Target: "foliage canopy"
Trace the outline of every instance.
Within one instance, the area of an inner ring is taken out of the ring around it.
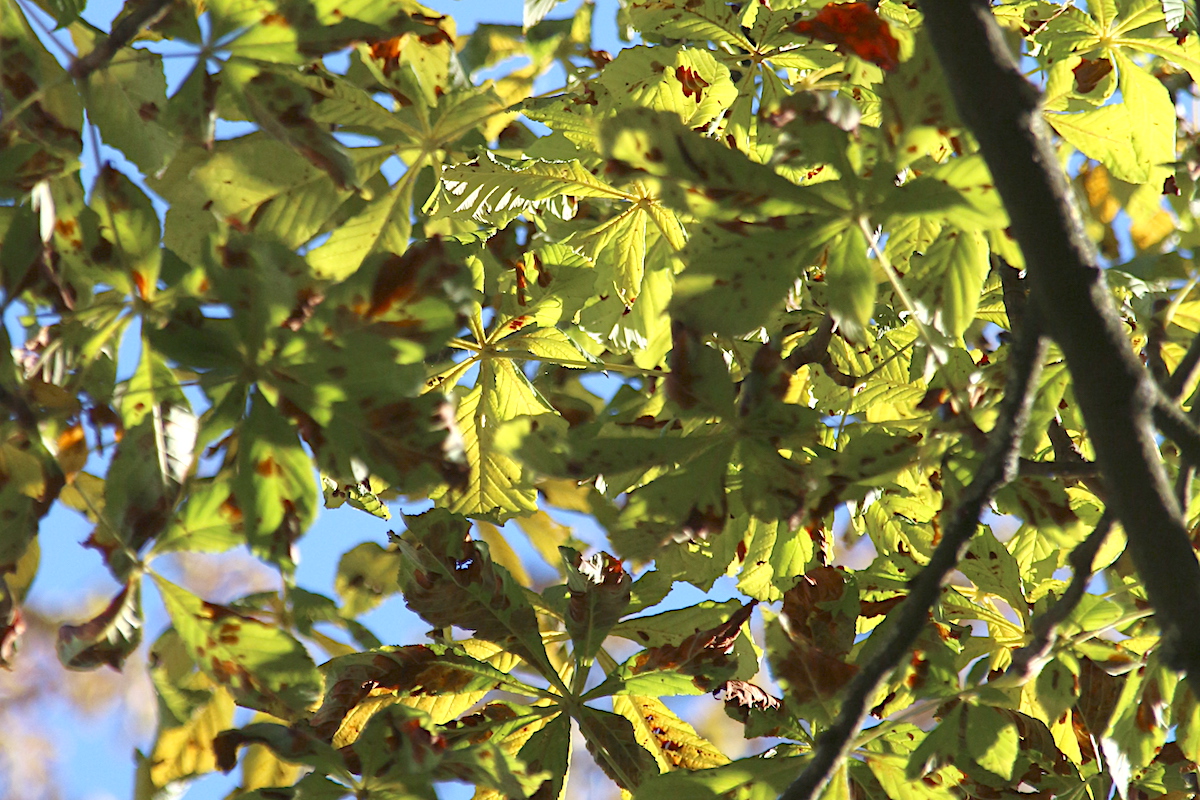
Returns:
[[[241,798],[433,797],[436,781],[467,781],[480,797],[563,797],[575,729],[595,763],[619,787],[641,798],[774,797],[829,752],[823,797],[922,800],[967,797],[1193,797],[1200,752],[1200,703],[1179,674],[1190,654],[1165,609],[1200,586],[1161,590],[1140,556],[1130,503],[1107,505],[1125,477],[1106,460],[1067,339],[1045,347],[1038,319],[1055,310],[1026,289],[1026,261],[981,131],[961,118],[922,15],[915,2],[821,4],[804,0],[625,0],[618,21],[638,42],[613,55],[593,49],[591,4],[568,19],[548,19],[556,0],[526,0],[524,25],[487,24],[460,35],[450,18],[406,0],[130,0],[109,33],[82,21],[83,0],[0,0],[0,267],[6,322],[0,368],[0,662],[18,658],[22,600],[38,570],[38,525],[56,503],[83,513],[120,591],[96,618],[60,630],[57,653],[69,669],[119,668],[142,649],[142,583],[153,581],[172,623],[147,649],[160,708],[157,742],[139,761],[138,797],[160,797],[179,781],[242,764]],[[1137,353],[1162,389],[1154,473],[1175,475],[1181,507],[1161,499],[1182,532],[1200,519],[1189,492],[1200,436],[1187,416],[1198,357],[1196,119],[1185,114],[1200,68],[1192,5],[1177,0],[1015,1],[987,12],[1042,93],[1035,124],[1053,131],[1057,163],[1107,268],[1097,307],[1121,317],[1124,354]],[[295,584],[295,552],[323,502],[387,518],[396,498],[433,501],[388,541],[357,546],[340,560],[336,599]],[[155,571],[157,556],[243,547],[279,571],[283,589],[216,605]],[[357,618],[394,594],[432,626],[428,642],[386,646]],[[715,693],[748,749],[678,715],[661,698]],[[706,590],[729,575],[742,599],[656,609],[677,581]],[[82,143],[93,136],[121,152],[133,167],[99,166],[85,186]],[[585,513],[607,534],[607,551],[589,552],[555,510]],[[162,47],[191,54],[186,77],[168,97]],[[74,45],[61,64],[39,29],[49,17]],[[558,582],[534,587],[522,553],[558,570]],[[235,729],[235,705],[262,713]],[[534,83],[549,72],[566,80],[551,92]]]

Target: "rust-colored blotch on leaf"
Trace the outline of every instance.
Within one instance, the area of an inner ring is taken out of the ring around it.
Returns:
[[[899,44],[892,35],[889,26],[864,2],[849,3],[831,3],[825,6],[812,18],[799,20],[791,25],[791,30],[818,40],[835,44],[839,50],[875,64],[885,70],[894,70],[899,64]]]

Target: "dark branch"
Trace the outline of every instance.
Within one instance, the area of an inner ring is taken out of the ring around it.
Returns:
[[[1160,396],[1160,400],[1153,406],[1153,419],[1160,431],[1176,445],[1186,461],[1193,464],[1200,463],[1200,428],[1177,406],[1164,396]]]
[[[1179,399],[1200,362],[1200,335],[1196,335],[1192,340],[1187,351],[1175,370],[1167,380],[1163,388],[1165,393],[1172,399]]]
[[[911,581],[907,597],[876,635],[885,636],[883,644],[850,682],[836,722],[819,736],[812,758],[799,778],[783,793],[780,800],[814,800],[847,753],[854,737],[861,729],[880,684],[907,657],[912,646],[928,622],[930,611],[940,596],[943,583],[962,558],[979,525],[979,519],[997,490],[1015,477],[1020,446],[1038,381],[1045,348],[1037,322],[1029,319],[1018,334],[1011,357],[1005,395],[1000,405],[998,422],[990,435],[980,468],[942,527],[943,536],[926,567]]]
[[[132,8],[128,15],[120,19],[113,27],[109,36],[98,44],[95,49],[76,60],[69,69],[69,73],[73,78],[83,80],[110,61],[119,50],[127,45],[145,28],[156,23],[163,18],[174,0],[143,0],[139,3],[134,0],[127,0],[125,8]]]
[[[813,336],[804,344],[792,350],[785,360],[788,367],[794,371],[805,365],[819,363],[828,355],[828,347],[831,341],[834,325],[833,317],[827,314],[820,322]]]
[[[1010,217],[1010,230],[1022,248],[1031,285],[1030,301],[1039,309],[1047,331],[1061,347],[1072,376],[1073,388],[1100,465],[1112,510],[1128,534],[1130,554],[1145,585],[1162,631],[1164,659],[1200,688],[1200,569],[1161,461],[1151,416],[1161,392],[1129,346],[1092,246],[1087,237],[1041,113],[1036,89],[1023,77],[986,0],[925,0],[920,7],[962,119],[975,135]]]
[[[1082,598],[1093,573],[1093,566],[1097,553],[1111,530],[1114,519],[1112,514],[1107,510],[1088,537],[1073,550],[1069,557],[1069,563],[1073,571],[1072,579],[1062,597],[1049,609],[1034,621],[1031,642],[1013,653],[1010,673],[1026,678],[1032,673],[1034,666],[1048,655],[1055,642],[1057,628],[1071,614]]]
[[[1091,478],[1096,477],[1100,474],[1098,465],[1093,462],[1084,460],[1050,461],[1039,461],[1023,458],[1019,462],[1019,474],[1023,476],[1035,476],[1081,478]]]

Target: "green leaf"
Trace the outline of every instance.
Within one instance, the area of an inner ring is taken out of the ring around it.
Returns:
[[[748,39],[734,9],[720,0],[705,0],[695,3],[681,3],[670,0],[636,0],[626,7],[625,11],[631,24],[643,33],[653,33],[667,38],[702,40],[727,43],[748,51],[753,50],[754,46]]]
[[[600,767],[619,787],[632,792],[648,778],[658,774],[658,766],[653,756],[638,743],[631,723],[623,717],[612,713],[584,706],[579,720],[579,727],[589,751],[595,757]]]
[[[855,342],[864,342],[867,337],[866,330],[875,309],[876,282],[872,266],[867,256],[868,243],[861,232],[856,229],[849,229],[832,242],[826,253],[826,280],[829,311],[846,337]]]
[[[519,215],[536,213],[566,220],[574,216],[578,197],[633,199],[628,194],[609,185],[587,169],[578,161],[557,162],[545,161],[506,162],[486,150],[481,157],[469,163],[452,167],[443,172],[437,212],[457,219],[472,219],[502,227]]]
[[[754,756],[733,761],[726,765],[694,772],[679,770],[657,776],[647,781],[633,794],[634,800],[681,800],[693,798],[697,800],[715,800],[720,797],[735,797],[746,800],[770,800],[779,796],[803,770],[807,758],[797,757],[790,752],[786,755],[772,752],[768,755]]]
[[[249,545],[256,555],[290,569],[294,568],[292,549],[295,542],[307,529],[315,518],[318,497],[311,462],[305,453],[296,434],[279,412],[259,392],[250,401],[250,411],[241,427],[234,490]]]
[[[388,596],[398,592],[400,588],[396,577],[402,561],[399,552],[393,548],[386,550],[374,542],[365,542],[345,552],[339,560],[334,582],[335,590],[342,601],[344,612],[351,617],[357,617],[376,607]]]
[[[1020,737],[1017,726],[1005,713],[987,706],[968,706],[963,710],[966,720],[963,726],[967,754],[981,767],[1006,781],[1011,779],[1021,746]]]
[[[160,224],[150,200],[129,178],[114,168],[106,165],[97,175],[89,204],[99,217],[99,234],[102,243],[92,253],[92,258],[107,267],[105,277],[129,293],[150,301],[156,293],[162,254],[160,247]]]
[[[145,174],[154,174],[164,167],[177,150],[180,137],[166,122],[165,115],[167,108],[166,83],[161,55],[143,49],[121,48],[103,68],[89,74],[84,95],[88,119],[99,128],[105,143],[118,149]],[[79,55],[84,56],[95,48],[98,38],[91,28],[74,24],[70,30]]]
[[[928,320],[938,330],[957,341],[974,320],[984,282],[990,268],[988,247],[983,235],[976,231],[951,229],[943,232],[934,244],[921,256],[913,256],[904,281]]]
[[[536,510],[536,490],[521,464],[503,447],[500,435],[504,423],[528,416],[544,422],[554,411],[539,395],[521,371],[508,359],[484,357],[481,361],[478,380],[473,388],[459,395],[457,411],[457,426],[462,436],[469,474],[463,487],[451,486],[435,495],[450,511],[499,522],[516,515]]]
[[[128,657],[139,647],[142,637],[142,623],[140,579],[135,578],[125,585],[102,612],[92,619],[80,625],[64,625],[59,628],[56,650],[61,663],[69,669],[80,670],[93,669],[105,664],[120,672]]]
[[[285,719],[298,717],[320,696],[321,677],[303,646],[282,628],[243,614],[228,607],[207,602],[159,576],[153,578],[173,623],[193,660],[215,682],[228,688],[239,705],[257,709]]]

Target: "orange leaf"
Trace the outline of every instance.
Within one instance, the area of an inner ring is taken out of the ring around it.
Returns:
[[[797,21],[790,27],[794,32],[836,45],[839,51],[851,54],[875,64],[885,70],[894,70],[899,64],[899,44],[890,31],[888,24],[876,15],[866,2],[830,3],[820,10],[815,17]]]

